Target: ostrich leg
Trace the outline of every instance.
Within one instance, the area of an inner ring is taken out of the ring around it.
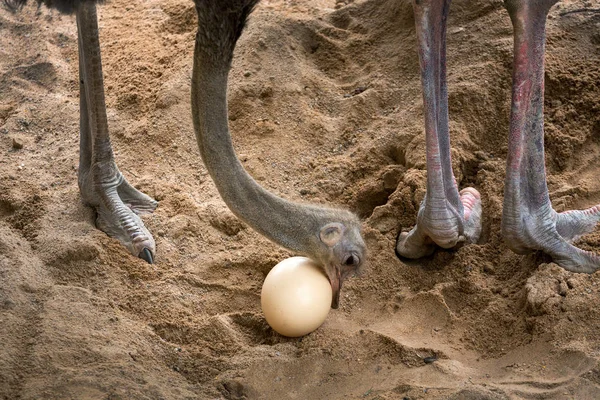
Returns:
[[[102,70],[96,10],[95,4],[91,2],[79,2],[76,11],[78,34],[80,91],[80,160],[78,181],[82,198],[85,203],[95,209],[97,213],[96,223],[99,229],[118,240],[129,249],[132,254],[152,263],[155,255],[155,242],[137,214],[153,211],[157,204],[154,200],[132,187],[124,178],[115,163],[109,136],[105,106]]]
[[[505,3],[514,27],[514,55],[512,105],[510,120],[509,144],[502,224],[502,232],[508,246],[516,252],[521,254],[536,250],[541,250],[552,256],[555,262],[570,271],[591,273],[600,268],[600,257],[569,244],[580,235],[590,232],[600,220],[600,205],[585,210],[569,211],[558,213],[553,210],[549,197],[545,171],[543,117],[544,79],[545,25],[548,11],[558,0],[525,1],[521,0],[507,0]]]
[[[413,4],[418,42],[425,117],[427,164],[427,192],[418,213],[416,226],[409,233],[401,233],[397,241],[396,250],[397,255],[409,258],[418,258],[431,254],[437,245],[444,248],[450,248],[463,241],[476,242],[481,231],[481,203],[479,193],[473,188],[465,188],[459,193],[453,173],[451,163],[447,97],[445,48],[446,30],[446,22],[451,0],[415,0]]]

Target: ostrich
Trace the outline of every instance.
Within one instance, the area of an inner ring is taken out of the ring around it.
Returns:
[[[366,250],[358,217],[346,210],[289,202],[265,190],[244,170],[234,151],[228,126],[227,97],[227,82],[235,45],[257,0],[195,0],[198,21],[192,78],[192,114],[194,127],[201,156],[222,198],[235,215],[267,238],[299,254],[310,257],[322,266],[330,281],[333,293],[332,308],[338,308],[340,290],[345,279],[357,272],[363,264]],[[100,0],[36,0],[63,13],[75,13],[77,22],[79,55],[80,99],[80,163],[78,181],[83,201],[96,210],[98,228],[122,242],[132,254],[152,263],[155,257],[155,242],[137,214],[154,210],[158,203],[131,186],[125,179],[116,165],[110,142],[105,105],[96,5]],[[5,0],[10,8],[17,9],[25,4],[28,0]]]
[[[584,210],[578,210],[559,213],[553,210],[549,197],[545,171],[543,121],[545,26],[549,10],[559,0],[504,0],[514,28],[514,56],[512,102],[502,222],[502,233],[508,247],[520,254],[540,250],[550,255],[556,263],[569,271],[591,273],[600,268],[600,257],[569,244],[576,238],[591,231],[600,220],[600,205]],[[451,0],[414,0],[413,4],[418,41],[425,113],[427,165],[427,193],[418,213],[416,226],[409,232],[402,232],[397,239],[396,254],[409,258],[418,258],[432,253],[436,246],[451,248],[461,241],[476,242],[481,230],[481,200],[478,192],[471,187],[458,192],[451,167],[445,62],[445,42],[446,22]]]

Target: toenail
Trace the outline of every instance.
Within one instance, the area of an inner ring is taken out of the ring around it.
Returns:
[[[153,264],[153,259],[151,251],[147,248],[144,248],[140,253],[138,256],[140,258],[144,260],[150,264]]]

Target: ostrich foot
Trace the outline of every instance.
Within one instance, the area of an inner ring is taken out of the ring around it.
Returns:
[[[600,257],[596,254],[583,250],[571,244],[575,240],[581,236],[594,230],[600,219],[600,204],[585,210],[574,210],[557,213],[549,205],[539,212],[522,212],[518,218],[505,217],[503,221],[503,236],[508,246],[517,253],[524,254],[534,251],[540,250],[550,255],[557,264],[570,271],[577,272],[591,273],[600,268]]]
[[[80,188],[84,202],[95,209],[97,214],[96,223],[97,228],[103,231],[109,236],[118,240],[135,256],[139,257],[152,264],[155,258],[155,242],[152,236],[143,223],[139,215],[153,212],[158,203],[153,199],[131,186],[113,163],[110,169],[112,177],[100,179],[96,179],[97,184],[92,182],[94,176],[97,177],[103,174],[89,174],[81,181]],[[98,166],[97,170],[103,169]]]
[[[460,200],[463,207],[462,215],[450,202],[443,199],[437,202],[439,206],[429,205],[427,198],[423,201],[417,217],[417,225],[409,232],[400,232],[396,245],[396,254],[400,257],[415,259],[432,254],[437,246],[448,249],[464,242],[473,243],[478,240],[481,232],[481,218],[482,212],[480,194],[476,189],[470,187],[463,189],[460,193]]]

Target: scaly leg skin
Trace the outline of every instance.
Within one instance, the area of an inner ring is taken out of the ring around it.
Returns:
[[[437,246],[444,248],[451,248],[462,242],[476,242],[481,232],[481,202],[479,192],[473,188],[465,188],[459,193],[452,170],[449,131],[447,96],[445,48],[446,34],[446,22],[451,0],[415,0],[413,4],[419,49],[421,75],[425,115],[427,166],[427,193],[418,213],[416,226],[408,233],[404,232],[399,235],[396,246],[396,253],[399,257],[418,258],[431,254]]]
[[[567,211],[559,214],[553,210],[548,193],[545,170],[543,118],[544,82],[545,25],[548,12],[558,0],[540,0],[536,1],[514,0],[506,0],[505,3],[514,27],[514,55],[512,105],[510,120],[509,144],[502,224],[502,232],[508,246],[517,253],[522,254],[536,250],[540,250],[550,255],[557,264],[570,271],[591,273],[600,268],[600,258],[596,255],[573,246],[569,242],[592,230],[600,220],[600,205],[581,211]]]
[[[133,187],[125,180],[115,163],[109,136],[105,104],[96,10],[94,3],[88,2],[81,2],[77,10],[78,41],[79,49],[80,105],[80,161],[78,181],[83,202],[97,211],[96,225],[101,230],[120,241],[133,255],[153,263],[155,256],[155,241],[137,214],[152,212],[157,207],[157,202]]]

